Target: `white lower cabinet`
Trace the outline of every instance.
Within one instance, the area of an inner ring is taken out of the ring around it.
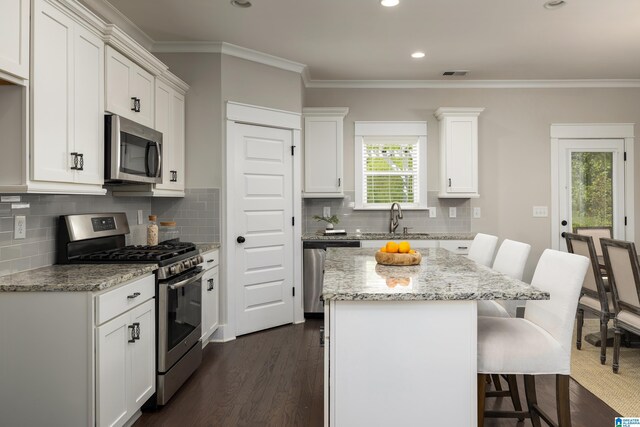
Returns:
[[[155,393],[156,356],[155,307],[155,275],[149,274],[124,284],[101,292],[0,292],[0,325],[9,326],[0,328],[0,426],[122,426],[131,422],[145,401]]]
[[[472,241],[468,240],[407,240],[410,244],[412,248],[443,248],[460,255],[467,255]],[[397,241],[395,242],[403,241],[401,234],[395,238],[387,240],[361,240],[361,247],[366,248],[380,248],[386,244],[390,240]]]
[[[470,240],[440,240],[440,247],[446,249],[454,253],[461,255],[468,255],[469,251],[472,241]]]
[[[97,397],[97,426],[123,426],[155,391],[155,300],[151,299],[130,311],[123,314],[97,328],[96,345]]]
[[[217,249],[202,254],[204,261],[200,266],[206,270],[202,278],[202,342],[203,348],[208,343],[212,335],[217,329],[219,325],[219,296],[220,292],[219,273],[219,253]]]

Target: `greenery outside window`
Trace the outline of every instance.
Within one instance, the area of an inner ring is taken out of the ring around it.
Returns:
[[[397,202],[405,209],[427,209],[426,190],[426,122],[356,122],[355,133],[356,209],[388,209],[392,203]]]

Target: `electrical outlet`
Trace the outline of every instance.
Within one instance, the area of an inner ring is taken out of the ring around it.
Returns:
[[[25,239],[26,237],[26,216],[15,216],[14,229],[14,239]]]
[[[323,207],[323,217],[327,218],[331,216],[331,208],[329,207]]]
[[[449,217],[452,218],[456,218],[457,214],[457,210],[456,207],[450,207],[449,210]]]
[[[548,207],[546,206],[533,206],[533,217],[548,217]]]
[[[437,216],[437,211],[436,207],[430,207],[429,209],[428,207],[429,213],[429,218],[436,218]]]
[[[137,213],[137,217],[138,225],[142,225],[144,223],[143,210],[138,210]]]
[[[479,207],[474,207],[473,210],[473,218],[481,218],[481,208]]]
[[[353,208],[355,207],[355,203],[353,202],[349,202],[348,205],[349,208]]]

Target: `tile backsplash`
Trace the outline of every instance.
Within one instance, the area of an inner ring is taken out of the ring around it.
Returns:
[[[56,244],[57,220],[60,215],[101,212],[125,212],[132,232],[127,236],[127,244],[146,244],[146,221],[149,214],[156,214],[160,220],[175,220],[181,232],[181,240],[199,242],[219,242],[219,220],[220,216],[219,189],[187,189],[185,198],[114,197],[110,195],[102,196],[58,195],[41,195],[21,194],[21,203],[29,203],[29,209],[12,209],[12,203],[0,203],[0,276],[54,264],[56,260]],[[26,239],[14,239],[14,218],[17,214],[26,216]],[[142,210],[145,221],[144,225],[137,225],[137,210]]]
[[[358,229],[362,232],[388,232],[390,216],[389,209],[372,211],[364,210],[355,210],[348,205],[354,201],[355,192],[345,192],[345,199],[304,199],[302,212],[304,220],[303,227],[303,233],[311,233],[324,229],[325,223],[314,220],[314,215],[322,216],[323,207],[331,207],[331,215],[336,214],[341,221],[335,228],[344,229],[348,232],[354,232]],[[471,207],[469,199],[439,199],[437,191],[428,192],[427,205],[436,209],[436,218],[429,218],[429,212],[424,210],[419,211],[411,210],[404,210],[397,232],[402,232],[402,227],[409,227],[411,232],[471,232]],[[449,218],[449,207],[456,207],[456,218]]]

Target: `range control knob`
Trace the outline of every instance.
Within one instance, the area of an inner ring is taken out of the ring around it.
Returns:
[[[177,266],[176,265],[172,265],[169,269],[171,275],[174,275],[178,273],[177,268]]]

